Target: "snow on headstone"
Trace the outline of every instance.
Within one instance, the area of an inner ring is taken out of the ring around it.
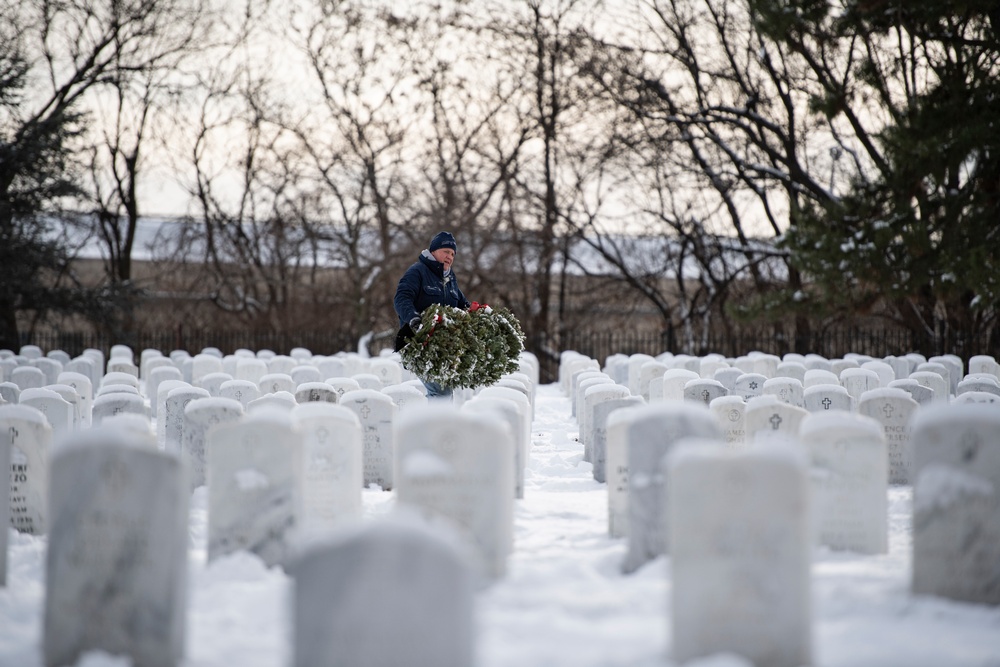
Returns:
[[[307,382],[319,382],[323,380],[323,375],[317,367],[310,364],[301,364],[296,366],[290,371],[289,375],[296,387]]]
[[[353,411],[358,417],[362,427],[363,460],[364,486],[375,484],[384,490],[391,490],[394,485],[394,464],[396,452],[393,422],[398,410],[390,397],[377,390],[369,389],[359,389],[343,393],[338,404]]]
[[[184,384],[169,391],[166,397],[163,414],[164,426],[164,450],[180,456],[182,449],[184,426],[184,410],[191,401],[201,398],[206,398],[210,396],[207,390]]]
[[[684,400],[684,388],[687,382],[701,379],[698,373],[690,370],[678,368],[671,368],[663,373],[662,378],[662,397],[663,401],[671,401],[675,402]]]
[[[888,388],[897,388],[902,389],[908,393],[919,405],[927,405],[934,402],[934,390],[921,384],[917,380],[910,378],[896,380],[888,384]]]
[[[393,667],[401,664],[413,667],[467,667],[475,663],[474,577],[463,552],[441,525],[432,529],[415,520],[405,521],[395,516],[342,533],[325,543],[315,545],[302,554],[290,568],[294,579],[292,667],[339,666]]]
[[[909,423],[919,404],[903,389],[886,387],[882,389],[873,390],[863,394],[857,408],[858,413],[875,419],[882,427],[888,451],[888,480],[890,484],[912,484],[913,457]]]
[[[795,361],[783,361],[776,366],[773,378],[792,378],[797,380],[804,384],[805,374],[807,370],[803,363]]]
[[[734,367],[726,366],[715,371],[712,378],[721,383],[727,390],[729,394],[735,394],[737,378],[744,374],[742,370]]]
[[[780,401],[776,396],[768,395],[753,398],[747,401],[747,405],[745,413],[746,442],[751,443],[762,440],[785,439],[795,439],[798,435],[799,426],[802,421],[809,413],[804,409]]]
[[[206,439],[208,431],[220,424],[234,422],[240,419],[245,412],[242,406],[237,400],[218,397],[200,397],[192,400],[185,405],[183,411],[183,422],[180,453],[186,465],[189,484],[192,490],[206,483]]]
[[[155,450],[151,433],[142,447],[135,444],[136,435],[122,430],[99,427],[74,434],[72,446],[63,447],[52,457],[51,526],[47,551],[43,638],[45,665],[73,665],[85,652],[97,650],[128,656],[133,664],[154,667],[174,667],[183,657],[186,617],[188,525],[188,494],[181,481],[182,465],[176,457]]]
[[[233,375],[235,380],[246,380],[258,384],[261,378],[269,372],[267,362],[261,359],[246,357],[239,357],[236,362],[235,372]]]
[[[324,382],[305,382],[297,386],[294,393],[295,399],[298,404],[313,402],[323,402],[335,404],[339,401],[339,394],[328,384]]]
[[[969,358],[969,374],[979,373],[992,375],[995,377],[1000,377],[1000,365],[994,357],[990,355],[975,355]]]
[[[802,422],[800,429],[801,441],[808,451],[813,470],[818,536],[820,544],[839,550],[847,550],[869,554],[886,553],[888,549],[887,464],[886,445],[881,425],[871,417],[845,412],[811,413]]]
[[[758,373],[744,373],[736,379],[733,394],[741,396],[745,401],[749,401],[750,398],[762,395],[764,384],[768,377]]]
[[[259,556],[268,567],[283,563],[288,556],[293,534],[298,524],[297,510],[301,505],[303,458],[303,437],[292,421],[289,411],[267,407],[246,414],[240,421],[220,424],[207,434],[208,536],[208,559],[212,560],[239,550],[246,550]]]
[[[690,380],[684,384],[683,395],[683,400],[696,402],[708,406],[715,399],[729,395],[728,390],[717,380],[700,378],[698,379]]]
[[[101,424],[102,420],[108,417],[124,413],[136,414],[148,417],[148,412],[143,398],[137,394],[115,392],[96,396],[92,408],[92,422],[94,426]]]
[[[412,507],[429,516],[443,517],[453,522],[476,554],[476,570],[488,580],[502,577],[506,571],[506,559],[513,549],[513,510],[515,485],[513,477],[514,437],[503,418],[485,413],[472,414],[445,403],[400,415],[398,426],[399,449],[397,501],[400,505]]]
[[[970,392],[983,392],[993,394],[1000,397],[1000,382],[993,375],[984,375],[976,377],[968,377],[960,381],[957,385],[956,392],[956,396]]]
[[[43,357],[44,358],[34,359],[30,363],[41,370],[45,376],[45,385],[55,384],[59,375],[63,370],[63,364],[54,359]]]
[[[8,496],[9,525],[21,532],[37,535],[44,534],[48,527],[49,460],[53,434],[52,428],[41,412],[25,405],[2,405],[0,409],[0,449],[6,450],[9,461]],[[0,529],[7,533],[6,524],[0,524]]]
[[[19,366],[11,371],[11,381],[18,386],[21,391],[33,388],[42,388],[46,383],[46,378],[44,372],[39,368],[32,366]]]
[[[363,485],[362,436],[361,424],[356,414],[346,407],[326,402],[306,402],[293,409],[291,415],[303,438],[303,452],[304,472],[302,488],[302,503],[300,514],[302,531],[308,535],[328,531],[346,520],[360,517],[362,513],[362,489]]]
[[[813,386],[822,385],[841,386],[838,376],[830,371],[821,369],[810,369],[805,372],[803,383],[803,388],[807,389]]]
[[[914,455],[913,536],[912,590],[916,594],[935,595],[961,601],[994,605],[1000,604],[1000,577],[997,572],[1000,561],[1000,412],[993,405],[975,404],[934,405],[917,411],[911,423]]]
[[[762,395],[774,395],[783,403],[803,408],[803,397],[804,389],[801,381],[796,378],[788,377],[776,377],[768,379],[764,382],[762,390]]]
[[[222,360],[218,356],[202,353],[193,356],[191,371],[191,382],[196,386],[203,386],[199,383],[206,375],[224,372]]]
[[[803,393],[803,405],[808,412],[826,412],[838,410],[849,412],[855,410],[855,401],[845,388],[839,385],[823,384],[818,384],[804,388]]]
[[[215,397],[220,397],[221,384],[235,379],[229,373],[221,372],[213,372],[206,374],[194,382],[194,385],[205,389],[209,391],[210,396]]]
[[[796,667],[812,663],[812,605],[810,583],[809,496],[807,466],[801,455],[790,447],[765,447],[736,452],[701,444],[679,446],[667,461],[669,519],[671,550],[671,615],[674,659],[678,664],[722,653],[739,655],[756,665],[772,667]]]
[[[592,463],[594,467],[594,477],[599,481],[604,481],[604,466],[603,455],[600,463],[601,471],[597,470],[598,465],[595,455],[595,440],[597,436],[595,418],[597,408],[601,403],[618,400],[629,396],[629,390],[624,386],[612,382],[595,379],[594,383],[585,387],[581,385],[583,390],[582,407],[577,416],[580,423],[580,439],[584,446],[584,460]],[[601,432],[600,436],[603,442],[605,433]],[[601,428],[606,427],[606,413],[605,422]]]
[[[695,437],[722,441],[722,430],[708,407],[694,402],[652,404],[630,411],[631,420],[626,431],[626,441],[628,476],[628,552],[622,564],[623,573],[632,573],[647,562],[663,554],[669,553],[666,484],[661,467],[662,461],[678,441],[684,438]]]
[[[238,380],[234,379],[222,383],[219,388],[219,396],[223,398],[230,398],[236,400],[242,404],[245,411],[251,402],[259,398],[261,395],[260,389],[256,383],[249,380]]]
[[[259,379],[257,384],[261,391],[262,395],[268,394],[272,394],[283,391],[292,393],[296,390],[297,385],[289,374],[277,373],[269,373],[264,375]]]
[[[526,429],[525,423],[526,419],[522,409],[515,401],[495,396],[477,396],[461,405],[461,410],[474,414],[488,414],[501,417],[507,424],[514,439],[512,467],[513,474],[515,498],[522,499],[524,495],[524,477],[528,447],[525,438],[530,436],[530,428]]]
[[[382,393],[389,396],[400,410],[416,407],[425,406],[428,400],[425,392],[409,384],[404,383],[391,385],[382,389]],[[336,396],[340,397],[334,392]]]
[[[950,399],[949,381],[938,372],[919,370],[910,374],[909,379],[914,380],[920,385],[933,391],[932,403],[948,403]]]
[[[58,393],[47,388],[38,388],[36,389],[26,389],[21,392],[19,404],[39,410],[44,416],[53,430],[53,439],[58,440],[73,429],[74,410],[72,405]]]
[[[746,441],[745,420],[746,404],[741,396],[723,396],[715,399],[708,405],[723,431],[723,440],[730,448],[739,449],[744,448]]]

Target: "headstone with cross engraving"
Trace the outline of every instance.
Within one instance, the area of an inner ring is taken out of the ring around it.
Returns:
[[[780,401],[774,396],[763,396],[750,399],[747,403],[745,415],[746,431],[746,442],[750,444],[757,441],[793,439],[797,438],[800,423],[809,413],[804,409]]]
[[[736,379],[733,394],[741,396],[745,401],[749,401],[750,398],[762,395],[764,384],[768,378],[762,374],[754,373],[745,373]]]
[[[762,395],[775,395],[781,402],[798,407],[804,407],[803,395],[804,389],[801,381],[795,378],[787,377],[776,377],[765,380],[762,391]]]
[[[709,379],[699,378],[686,382],[683,391],[683,399],[687,401],[691,401],[704,404],[706,407],[714,400],[729,394],[728,390],[718,381]]]
[[[92,409],[92,422],[94,426],[99,425],[104,418],[123,413],[130,413],[148,416],[148,411],[143,398],[137,394],[115,392],[96,396]]]
[[[918,370],[910,374],[909,379],[914,380],[920,385],[933,391],[932,403],[948,403],[950,399],[950,393],[948,381],[941,373],[930,371],[922,371]]]
[[[112,373],[123,373],[132,376],[138,380],[139,374],[139,368],[133,362],[131,358],[119,357],[113,357],[107,361],[106,370],[106,375]]]
[[[890,484],[912,484],[913,480],[912,474],[913,458],[910,431],[910,421],[919,405],[907,392],[901,389],[887,387],[882,389],[872,390],[863,394],[857,408],[857,413],[875,419],[881,425],[887,446],[888,460],[888,480]]]
[[[802,422],[800,429],[801,441],[808,450],[813,472],[812,476],[819,542],[831,548],[869,554],[886,553],[888,549],[887,464],[886,445],[881,425],[873,419],[859,414],[840,412],[811,413]]]
[[[363,464],[364,486],[375,484],[385,490],[391,490],[394,485],[395,437],[393,425],[397,409],[391,398],[380,391],[369,389],[359,389],[345,393],[340,399],[339,404],[351,409],[358,417],[362,427]]]
[[[52,462],[51,528],[47,551],[43,635],[44,665],[72,665],[87,652],[99,650],[128,657],[132,664],[153,667],[175,667],[183,658],[186,624],[188,521],[188,494],[181,481],[182,467],[178,458],[156,450],[151,432],[145,436],[148,441],[137,447],[139,435],[122,430],[98,427],[73,434],[73,444],[55,452]]]
[[[183,424],[180,455],[186,464],[188,481],[192,490],[206,483],[206,443],[208,431],[220,424],[238,421],[245,414],[242,406],[237,400],[219,397],[202,397],[191,400],[183,409]]]
[[[803,389],[803,402],[805,409],[809,412],[827,412],[837,410],[851,412],[855,410],[855,401],[845,388],[839,385],[819,384]]]
[[[289,392],[294,392],[297,386],[291,376],[283,373],[268,373],[261,377],[258,383],[262,395],[267,394],[273,394],[280,391]]]
[[[319,665],[465,667],[475,664],[475,579],[464,552],[454,544],[457,540],[440,525],[430,526],[414,517],[398,515],[342,532],[328,542],[310,547],[290,568],[294,579],[292,667],[313,667]]]
[[[356,414],[346,407],[327,402],[305,402],[292,409],[292,418],[303,438],[304,473],[302,487],[302,505],[299,512],[301,531],[306,537],[327,532],[346,520],[362,517],[363,460],[361,424]]]
[[[49,458],[53,435],[52,428],[42,413],[36,409],[25,405],[2,405],[0,409],[0,449],[6,450],[8,459],[9,525],[21,532],[38,535],[44,534],[48,526]],[[6,522],[2,527],[3,532],[7,533]]]
[[[234,379],[225,382],[220,385],[219,392],[219,397],[234,399],[241,403],[246,411],[251,402],[259,398],[261,395],[260,389],[256,383],[248,380],[238,380]]]
[[[454,523],[476,556],[476,569],[485,579],[497,579],[505,575],[507,558],[513,549],[513,512],[515,485],[513,477],[514,438],[504,418],[484,413],[471,414],[447,403],[429,404],[426,409],[401,415],[399,421],[399,450],[397,500],[400,506],[411,507],[430,516],[442,517]]]
[[[43,414],[53,430],[53,441],[58,441],[73,429],[74,415],[73,405],[58,393],[48,388],[24,389],[20,394],[19,404],[37,409]]]
[[[766,447],[734,452],[704,445],[683,443],[667,460],[669,518],[671,550],[671,612],[674,660],[688,665],[721,652],[740,656],[750,664],[789,667],[812,664],[812,604],[810,588],[811,557],[807,463],[794,447]]]
[[[418,408],[426,405],[428,400],[425,391],[417,388],[411,384],[402,383],[388,386],[382,389],[382,393],[389,396],[401,411],[405,409]]]
[[[208,559],[212,560],[236,551],[245,550],[258,555],[268,567],[283,563],[288,556],[294,532],[298,525],[298,511],[302,503],[303,436],[293,423],[290,410],[265,407],[249,412],[239,421],[220,424],[207,434],[208,534]]]
[[[346,392],[361,389],[360,384],[352,378],[346,377],[330,376],[324,381],[329,385],[338,393],[338,403]]]
[[[867,391],[880,388],[882,386],[880,377],[875,371],[859,368],[850,368],[844,370],[840,375],[841,383],[856,402],[860,400],[862,394]]]
[[[723,431],[723,440],[730,449],[743,449],[746,443],[745,419],[746,403],[741,396],[722,396],[711,401],[709,407]]]
[[[723,441],[723,433],[714,416],[706,405],[685,401],[681,403],[661,403],[640,407],[629,413],[632,419],[626,430],[626,442],[628,474],[628,551],[622,565],[623,572],[631,573],[650,560],[669,552],[666,485],[661,466],[663,459],[680,439],[694,437]]]
[[[379,377],[383,387],[402,383],[403,379],[403,369],[399,362],[391,358],[380,358],[371,360],[371,373]]]
[[[943,404],[922,408],[915,414],[911,423],[914,452],[913,541],[912,589],[915,594],[932,595],[981,604],[1000,605],[1000,579],[997,575],[997,565],[1000,561],[1000,413],[995,406],[982,404]]]

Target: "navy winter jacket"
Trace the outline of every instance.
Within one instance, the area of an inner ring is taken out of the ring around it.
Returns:
[[[468,308],[470,304],[460,289],[453,269],[445,278],[443,265],[427,253],[422,253],[417,262],[410,266],[399,281],[394,298],[394,307],[399,319],[401,327],[420,314],[424,309],[433,304],[439,304],[462,308]]]

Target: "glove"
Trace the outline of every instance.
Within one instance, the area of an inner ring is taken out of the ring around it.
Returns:
[[[421,323],[421,319],[418,315],[409,320],[408,324],[411,330],[414,332],[419,328]]]

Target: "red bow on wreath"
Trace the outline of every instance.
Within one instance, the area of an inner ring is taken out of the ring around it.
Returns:
[[[469,312],[475,312],[479,310],[489,308],[488,304],[481,304],[478,302],[473,301],[469,308]]]

